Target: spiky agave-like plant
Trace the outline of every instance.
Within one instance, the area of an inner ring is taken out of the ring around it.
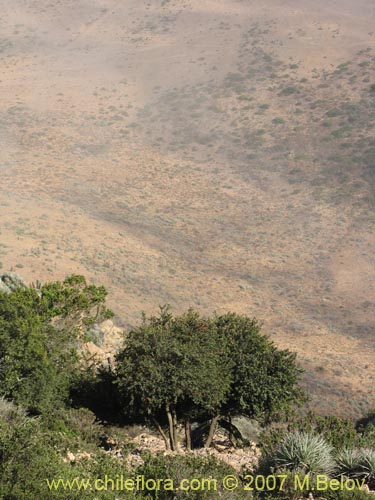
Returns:
[[[352,478],[361,478],[365,479],[366,483],[373,485],[375,482],[375,449],[369,448],[361,448],[357,449],[345,449],[340,453],[338,455],[336,459],[336,475],[343,475]]]
[[[360,468],[360,464],[361,454],[359,449],[353,448],[348,448],[342,450],[336,457],[336,475],[343,475],[352,478],[358,477],[358,473]]]
[[[285,436],[275,454],[273,461],[277,469],[282,469],[314,475],[319,474],[324,474],[329,475],[334,471],[335,463],[332,453],[333,449],[325,440],[322,436],[306,432],[295,431],[290,433]]]
[[[360,465],[363,471],[363,475],[368,483],[375,483],[375,449],[369,448],[362,448],[361,451]]]

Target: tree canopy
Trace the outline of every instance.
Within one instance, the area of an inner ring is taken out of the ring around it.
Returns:
[[[130,332],[126,339],[125,347],[118,354],[116,360],[117,366],[116,375],[127,409],[138,415],[142,415],[155,423],[161,431],[158,419],[161,413],[168,419],[170,445],[172,449],[177,449],[176,429],[179,415],[188,426],[190,418],[197,418],[201,413],[216,414],[229,388],[230,380],[225,358],[219,338],[216,334],[216,328],[212,320],[202,320],[198,314],[191,310],[179,317],[174,317],[166,308],[162,308],[159,316],[154,316],[148,319],[144,318],[141,325]]]
[[[77,364],[77,351],[80,328],[96,320],[98,316],[107,317],[113,314],[105,308],[106,289],[88,285],[82,276],[72,275],[62,282],[52,282],[38,288],[28,287],[20,287],[9,293],[0,292],[0,396],[10,398],[37,413],[67,398],[69,381]]]
[[[297,366],[295,356],[287,350],[279,350],[261,331],[257,320],[234,314],[204,318],[192,310],[176,318],[166,308],[162,308],[159,316],[144,317],[141,325],[130,332],[116,358],[116,378],[126,411],[153,421],[173,450],[178,448],[176,431],[178,423],[185,422],[187,444],[190,445],[190,422],[193,418],[198,421],[210,420],[211,424],[206,443],[209,447],[219,417],[243,415],[266,422],[274,418],[279,418],[291,409],[294,404],[302,401],[302,393],[298,386],[300,370]],[[167,421],[168,440],[159,419]]]

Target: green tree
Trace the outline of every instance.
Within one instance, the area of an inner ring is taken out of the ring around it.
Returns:
[[[155,424],[163,437],[167,446],[174,450],[178,449],[177,430],[178,422],[185,422],[187,444],[190,448],[190,419],[203,413],[215,415],[219,406],[225,398],[230,382],[230,372],[226,366],[227,362],[213,321],[202,318],[195,312],[191,310],[182,316],[176,317],[169,313],[167,308],[162,308],[159,316],[144,317],[143,322],[139,327],[131,331],[126,339],[124,347],[117,356],[116,376],[126,409],[136,415],[142,415]],[[159,417],[168,421],[168,436],[164,433]]]
[[[33,412],[37,413],[62,403],[68,396],[69,383],[77,366],[79,337],[83,327],[102,317],[106,317],[112,314],[105,307],[106,290],[101,287],[88,286],[83,277],[74,275],[61,282],[55,282],[44,285],[40,289],[32,288],[18,288],[10,293],[0,292],[0,396],[13,399]]]
[[[305,400],[304,393],[298,386],[299,379],[302,372],[296,362],[296,354],[290,351],[277,348],[266,335],[262,334],[259,322],[255,319],[233,313],[228,313],[215,318],[217,333],[226,349],[226,355],[231,361],[231,383],[229,392],[220,409],[221,415],[226,416],[242,415],[257,419],[263,423],[268,423],[272,420],[280,420],[289,414],[295,405],[302,404]]]
[[[229,314],[208,319],[191,310],[179,317],[174,317],[163,307],[159,316],[143,319],[141,326],[133,330],[126,339],[124,347],[116,358],[116,380],[122,397],[124,409],[134,415],[141,415],[154,422],[168,446],[175,450],[178,446],[176,430],[179,422],[185,422],[187,447],[190,447],[190,420],[211,421],[205,446],[210,447],[217,423],[221,417],[229,418],[236,415],[243,415],[267,422],[285,415],[295,403],[302,401],[302,394],[297,385],[300,372],[295,361],[295,355],[288,351],[279,350],[262,334],[258,323],[244,316]],[[169,440],[164,432],[160,420],[164,415],[168,423]]]

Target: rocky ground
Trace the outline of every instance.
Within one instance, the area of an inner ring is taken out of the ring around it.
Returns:
[[[176,452],[165,449],[165,445],[163,440],[148,432],[143,432],[131,440],[132,449],[128,453],[123,450],[119,442],[114,439],[108,439],[106,445],[109,454],[116,457],[120,460],[124,460],[131,470],[136,468],[144,463],[142,454],[146,452],[153,454],[161,454],[165,456],[171,456],[181,454],[190,454],[196,457],[202,457],[213,456],[233,467],[239,474],[245,470],[250,471],[257,465],[261,453],[259,448],[255,443],[251,443],[247,446],[243,448],[234,448],[225,436],[220,433],[216,434],[211,448],[207,449],[203,448],[187,451],[185,447],[181,447],[180,451]],[[82,452],[75,453],[68,451],[64,460],[73,463],[92,458],[90,453]]]
[[[183,447],[180,452],[174,452],[169,450],[165,450],[165,445],[163,440],[148,433],[143,433],[132,440],[135,447],[125,458],[126,462],[132,467],[139,466],[143,461],[140,455],[144,452],[159,453],[166,455],[175,455],[179,453],[189,453],[195,456],[213,456],[219,460],[223,461],[235,469],[239,474],[245,470],[252,470],[257,463],[260,456],[260,450],[254,442],[243,448],[234,448],[224,434],[218,433],[216,435],[212,447],[208,449],[200,448],[192,451],[188,451]]]

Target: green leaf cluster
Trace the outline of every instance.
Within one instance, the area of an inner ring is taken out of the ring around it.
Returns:
[[[111,313],[105,307],[106,290],[102,287],[88,286],[82,276],[73,275],[62,282],[52,282],[39,288],[18,288],[9,293],[0,292],[0,396],[12,399],[28,408],[31,412],[40,413],[62,404],[68,399],[69,385],[77,368],[77,348],[79,344],[80,331],[100,317],[106,317]]]
[[[301,370],[297,367],[295,355],[286,350],[280,350],[261,332],[259,323],[254,319],[232,313],[210,318],[202,317],[192,309],[180,316],[174,317],[165,306],[159,316],[143,317],[143,322],[127,336],[123,347],[116,357],[116,381],[123,399],[124,411],[134,415],[142,415],[155,423],[162,432],[162,421],[168,421],[168,431],[172,449],[177,446],[175,433],[178,422],[188,424],[193,419],[200,421],[211,420],[212,425],[206,445],[210,444],[216,423],[220,417],[243,415],[266,422],[274,418],[279,418],[289,412],[292,406],[303,401],[303,392],[297,387]]]

